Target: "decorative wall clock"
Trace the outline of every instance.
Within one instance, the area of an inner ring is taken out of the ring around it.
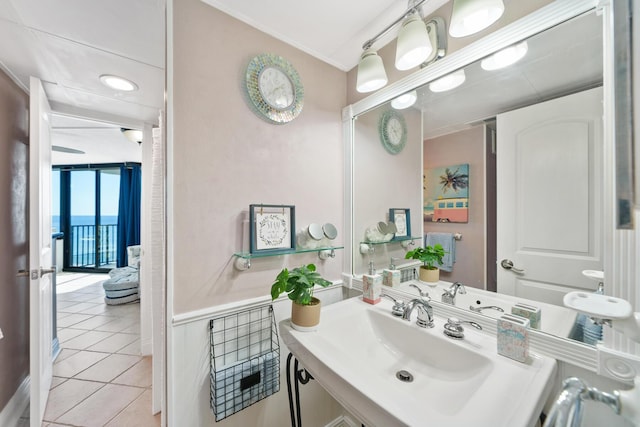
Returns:
[[[407,126],[403,115],[395,110],[388,110],[383,112],[379,121],[379,133],[382,144],[387,151],[392,154],[397,154],[403,150],[407,140]]]
[[[303,107],[304,89],[297,71],[287,60],[279,56],[271,54],[260,54],[251,60],[246,71],[245,79],[248,95],[257,112],[261,117],[274,124],[282,124],[290,122],[299,115]]]

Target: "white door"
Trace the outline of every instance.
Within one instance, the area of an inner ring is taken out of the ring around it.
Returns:
[[[52,262],[51,216],[50,212],[51,202],[51,154],[50,131],[50,108],[40,80],[31,76],[30,87],[30,125],[29,188],[30,272],[31,276],[30,287],[30,426],[41,426],[52,378],[52,286],[50,270]]]
[[[602,157],[602,88],[597,88],[499,115],[497,121],[497,282],[498,292],[560,305],[565,292],[582,289],[595,290],[598,284],[582,276],[582,270],[602,270]]]

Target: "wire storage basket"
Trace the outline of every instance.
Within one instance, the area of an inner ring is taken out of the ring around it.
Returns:
[[[280,385],[280,350],[276,324],[272,304],[259,307],[210,320],[210,404],[217,422],[279,391]]]

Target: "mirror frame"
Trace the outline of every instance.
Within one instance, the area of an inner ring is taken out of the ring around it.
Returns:
[[[595,10],[603,19],[604,152],[606,166],[604,173],[604,205],[603,220],[605,225],[603,250],[604,258],[605,281],[613,296],[634,300],[640,294],[625,283],[636,283],[635,277],[624,268],[634,261],[636,248],[629,241],[635,242],[635,236],[616,230],[615,193],[615,138],[614,79],[613,9],[610,2],[600,2],[596,0],[569,0],[561,2],[554,2],[494,32],[479,40],[343,109],[343,132],[345,155],[344,197],[345,213],[345,253],[343,269],[344,286],[353,287],[353,271],[356,242],[353,235],[354,225],[354,200],[353,196],[355,120],[357,116],[371,110],[403,93],[413,90],[427,83],[472,63],[500,50],[584,13]],[[530,345],[534,351],[592,371],[598,372],[598,348],[581,343],[536,331],[530,331]],[[491,333],[496,332],[496,320],[456,308],[438,305],[437,310],[446,315],[462,316],[475,320]],[[625,352],[633,353],[633,345],[609,328],[605,328],[605,346]]]

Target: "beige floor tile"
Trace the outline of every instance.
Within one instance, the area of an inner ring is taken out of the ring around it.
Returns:
[[[91,318],[87,320],[74,324],[73,327],[77,329],[92,330],[99,326],[112,321],[115,319],[113,317],[98,315],[96,315]]]
[[[74,354],[78,353],[79,350],[69,349],[65,349],[63,347],[54,362],[54,364],[58,363],[66,359]]]
[[[141,343],[139,339],[125,347],[116,352],[120,354],[141,355]]]
[[[140,305],[138,301],[134,303],[125,304],[119,305],[113,305],[107,306],[108,311],[111,315],[119,317],[128,316],[135,316],[139,317],[140,309]]]
[[[70,379],[50,392],[44,417],[45,421],[54,421],[62,415],[77,405],[92,394],[104,386],[102,383],[89,381],[82,381],[74,379]]]
[[[152,394],[150,390],[147,390],[116,417],[107,424],[106,427],[155,427],[160,426],[161,414],[152,415],[151,410],[151,404]]]
[[[57,326],[60,328],[66,328],[72,326],[77,323],[87,320],[92,317],[92,315],[75,313],[60,319],[57,322]]]
[[[58,423],[89,427],[98,426],[103,426],[133,402],[136,398],[142,394],[144,390],[139,388],[111,384],[107,384],[75,407],[56,420]]]
[[[77,374],[74,378],[79,379],[83,379],[92,381],[109,382],[130,368],[141,360],[141,357],[121,354],[110,354],[110,355],[89,368]]]
[[[134,318],[128,317],[116,317],[113,321],[99,326],[94,329],[97,331],[120,332],[129,327],[133,325],[140,320]]]
[[[63,308],[58,309],[58,313],[59,312],[78,313],[84,310],[94,308],[96,304],[92,303],[84,302],[79,302],[79,303]]]
[[[112,383],[134,386],[146,388],[151,387],[152,383],[152,358],[148,356],[145,357],[129,369],[113,380]]]
[[[58,298],[56,298],[56,308],[59,312],[62,309],[67,307],[70,306],[78,304],[78,302],[76,301],[63,301]]]
[[[84,302],[88,299],[89,299],[93,298],[84,294],[77,294],[73,292],[68,292],[70,293],[57,293],[57,301],[62,302],[75,302],[76,304]]]
[[[53,370],[53,375],[56,376],[68,378],[72,377],[88,368],[108,356],[108,354],[96,352],[80,351],[62,361],[54,365]]]
[[[126,346],[139,339],[139,334],[120,333],[116,333],[111,336],[88,348],[88,350],[95,351],[114,353]]]
[[[105,296],[104,293],[101,295],[95,295],[90,299],[89,299],[85,302],[103,305],[106,305],[104,299]]]
[[[69,379],[66,378],[53,376],[52,378],[52,382],[50,388],[50,390],[52,390]]]
[[[136,320],[136,322],[130,326],[126,328],[121,331],[123,333],[131,333],[138,334],[140,331],[140,321],[138,320]]]
[[[64,342],[63,348],[66,348],[82,350],[87,348],[95,344],[112,335],[112,332],[92,330],[85,333],[69,340]]]
[[[58,339],[63,348],[64,347],[63,343],[71,339],[83,334],[87,332],[86,330],[71,328],[60,328],[57,332]]]
[[[104,305],[104,301],[102,298],[101,304],[95,304],[95,307],[89,309],[83,310],[79,313],[83,314],[106,315],[113,317],[115,317],[113,315],[108,312],[108,307],[105,303]]]

